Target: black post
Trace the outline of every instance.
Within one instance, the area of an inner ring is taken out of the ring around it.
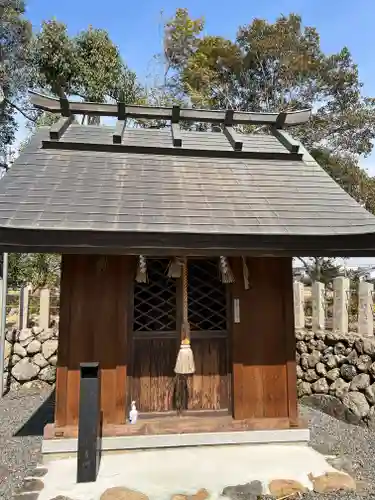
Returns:
[[[100,398],[100,371],[98,362],[80,363],[80,393],[79,416],[78,441],[77,466],[77,483],[96,482],[100,459],[101,439],[101,421]]]

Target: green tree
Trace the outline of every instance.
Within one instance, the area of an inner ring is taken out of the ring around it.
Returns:
[[[322,282],[327,286],[331,286],[333,279],[343,274],[344,270],[342,265],[338,263],[337,259],[332,258],[322,257],[303,258],[299,257],[298,260],[302,263],[307,277],[306,284],[310,284],[316,281]]]
[[[0,4],[0,38],[1,42],[0,49],[0,150],[1,162],[5,163],[8,148],[14,140],[17,128],[16,115],[17,111],[28,116],[28,111],[24,97],[31,77],[30,52],[30,45],[32,37],[31,25],[25,17],[25,2],[18,0],[2,0]]]
[[[358,76],[358,69],[348,49],[344,48],[336,54],[325,54],[321,47],[319,34],[314,27],[303,26],[301,17],[295,14],[282,15],[273,24],[261,19],[255,19],[249,24],[240,27],[235,40],[231,41],[219,36],[203,36],[204,20],[190,18],[188,11],[178,9],[174,17],[165,24],[165,34],[166,56],[174,73],[171,78],[179,86],[179,90],[190,98],[193,104],[216,108],[230,108],[248,111],[270,111],[295,110],[310,107],[314,109],[313,117],[309,125],[293,131],[309,149],[327,147],[332,151],[356,154],[368,154],[372,148],[372,141],[375,136],[375,100],[361,96],[362,85]]]
[[[52,254],[19,254],[9,253],[8,274],[8,284],[10,289],[15,289],[25,285],[31,285],[34,291],[44,287],[55,287],[59,285],[60,273],[60,265],[61,259],[60,255]]]
[[[143,99],[143,90],[137,82],[135,73],[128,68],[122,59],[118,49],[114,44],[105,30],[97,29],[90,27],[73,37],[69,36],[66,25],[55,20],[43,22],[41,33],[37,34],[33,52],[35,65],[38,73],[38,87],[61,97],[78,97],[88,101],[104,102],[122,99],[129,103],[137,103]],[[97,123],[96,117],[90,117],[89,123]]]

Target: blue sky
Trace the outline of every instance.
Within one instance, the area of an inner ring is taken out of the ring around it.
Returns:
[[[112,39],[119,47],[126,62],[136,73],[143,84],[153,67],[152,58],[161,49],[161,11],[165,17],[171,16],[178,7],[187,7],[193,17],[204,16],[206,21],[205,33],[221,35],[233,39],[239,26],[250,23],[254,17],[261,17],[273,22],[280,13],[286,14],[293,12],[301,14],[304,24],[315,26],[320,34],[322,47],[327,52],[335,52],[347,45],[359,67],[365,94],[375,96],[375,60],[373,56],[373,48],[375,44],[375,30],[374,26],[375,8],[374,0],[301,0],[234,0],[230,2],[221,0],[187,0],[183,1],[165,0],[141,0],[127,2],[123,0],[59,0],[27,0],[27,16],[33,24],[35,31],[40,28],[42,21],[54,17],[67,24],[70,33],[74,34],[90,25],[108,30]],[[361,163],[375,176],[375,153]],[[24,127],[20,126],[19,139],[25,134]]]
[[[361,78],[364,83],[364,93],[375,96],[375,64],[372,53],[375,42],[375,32],[373,21],[375,14],[375,0],[359,0],[355,3],[351,0],[263,0],[255,2],[247,0],[234,0],[230,2],[221,0],[187,0],[183,1],[165,0],[141,0],[127,2],[123,0],[108,0],[104,2],[97,0],[27,0],[27,15],[36,30],[40,29],[42,21],[54,17],[66,23],[71,35],[91,25],[109,30],[112,39],[119,47],[123,57],[131,68],[135,70],[141,82],[145,83],[147,75],[154,70],[153,56],[161,50],[161,11],[164,17],[170,17],[178,7],[187,7],[193,17],[205,16],[206,24],[205,31],[210,34],[219,34],[233,39],[239,26],[250,22],[256,16],[272,21],[281,13],[287,14],[293,12],[301,14],[305,24],[316,26],[320,34],[323,49],[328,52],[336,52],[346,45],[351,51],[355,60],[358,64]],[[375,154],[363,161],[363,165],[375,176]],[[24,135],[23,126],[19,132]]]

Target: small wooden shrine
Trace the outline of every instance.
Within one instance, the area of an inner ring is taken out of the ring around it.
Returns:
[[[76,437],[79,407],[79,363],[99,361],[101,372],[101,399],[104,437],[140,432],[159,433],[257,429],[286,429],[298,426],[292,275],[292,257],[299,255],[371,255],[375,246],[375,218],[363,209],[326,174],[299,143],[284,130],[309,121],[310,110],[276,114],[152,107],[71,102],[34,94],[31,99],[36,107],[63,115],[54,126],[38,130],[0,184],[0,240],[3,252],[57,252],[62,254],[61,306],[56,393],[55,423],[46,430],[46,437]],[[194,373],[182,379],[174,372],[180,342],[188,336],[195,363]],[[74,115],[114,116],[117,120],[115,127],[73,124]],[[126,424],[131,401],[135,401],[140,415],[138,426]],[[268,126],[269,133],[239,134],[240,125]],[[143,127],[148,120],[163,120],[168,126],[159,130]],[[207,123],[207,132],[194,130],[194,123]]]

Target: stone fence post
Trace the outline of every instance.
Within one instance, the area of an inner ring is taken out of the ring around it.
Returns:
[[[298,281],[293,282],[294,304],[294,310],[295,330],[301,330],[305,328],[305,320],[304,297],[304,284]]]
[[[50,290],[46,288],[42,288],[40,292],[40,298],[39,321],[39,326],[44,329],[42,330],[46,330],[49,328],[50,320]]]
[[[350,284],[350,280],[345,277],[338,277],[333,280],[333,331],[339,333],[344,334],[348,333],[348,308],[349,304]]]
[[[364,281],[360,281],[358,289],[358,334],[365,336],[374,336],[373,311],[373,296],[374,286],[372,283],[368,283]]]
[[[18,325],[18,326],[20,330],[24,329],[28,327],[29,307],[29,288],[28,286],[24,286],[20,288],[19,299]]]
[[[312,297],[312,328],[313,332],[323,331],[325,328],[325,287],[323,283],[319,282],[314,282],[312,285],[312,291],[311,289]]]

